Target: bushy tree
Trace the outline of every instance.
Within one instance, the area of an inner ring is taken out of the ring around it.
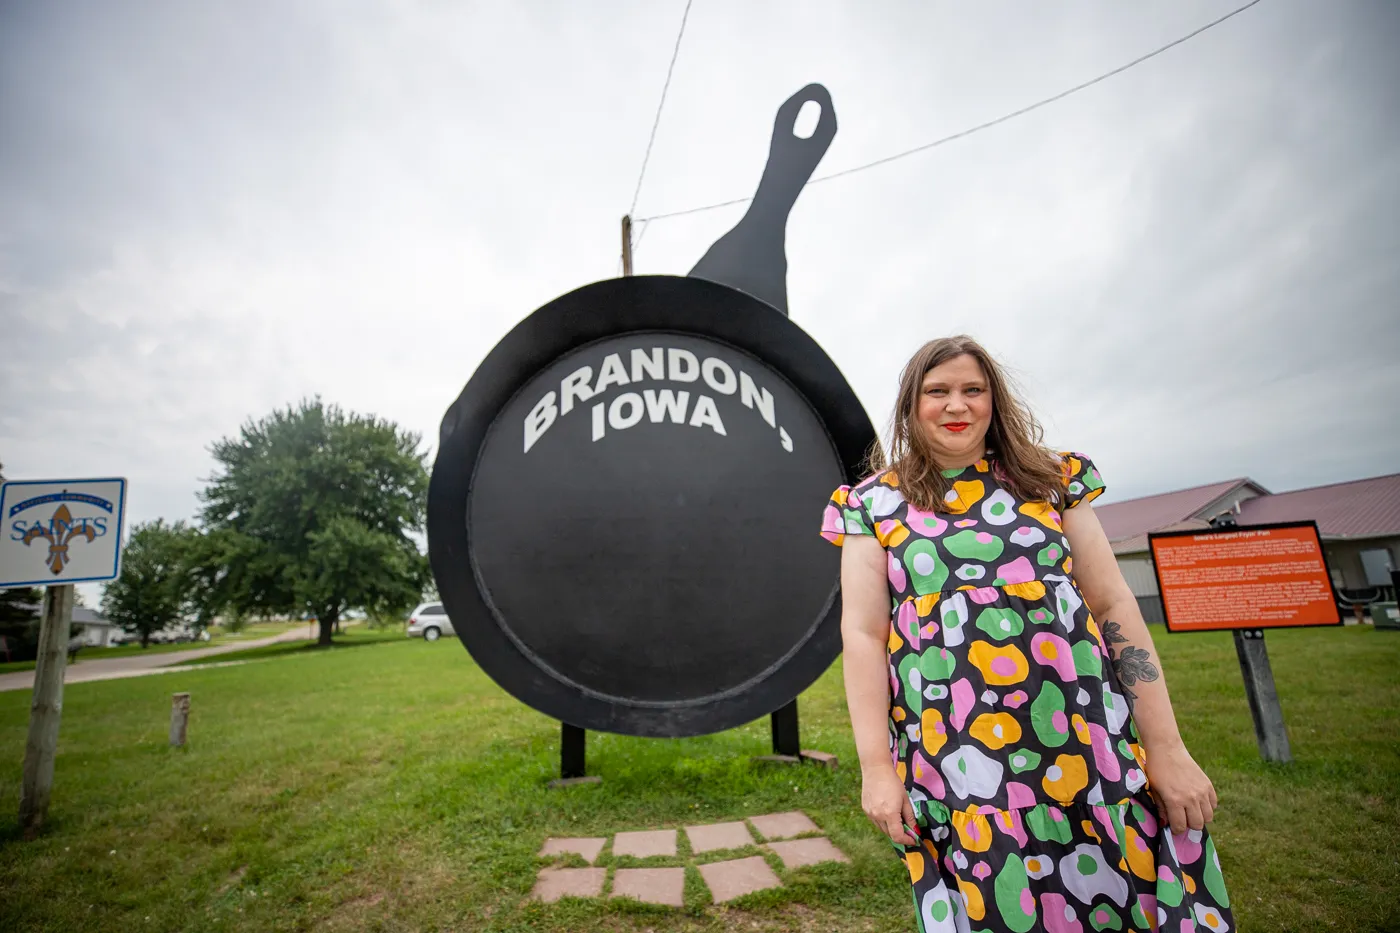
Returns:
[[[230,563],[236,541],[226,532],[208,532],[201,529],[189,529],[183,544],[183,567],[185,582],[184,614],[196,633],[207,629],[221,613],[225,615],[225,627],[231,632],[242,629],[243,614],[233,611],[233,580],[230,574]],[[238,619],[239,623],[229,625],[231,619]]]
[[[4,638],[4,650],[0,654],[0,660],[12,661],[31,660],[36,657],[40,623],[39,614],[44,592],[39,588],[22,587],[0,590],[0,638]]]
[[[191,542],[198,533],[181,522],[168,526],[161,518],[135,527],[123,550],[120,576],[105,585],[101,607],[108,619],[129,633],[139,636],[143,648],[148,647],[151,636],[184,618],[190,598],[188,559]]]
[[[39,609],[42,599],[42,589],[30,587],[0,590],[0,637],[3,641],[4,650],[0,657],[6,660],[30,660],[35,657],[39,630]],[[3,464],[0,464],[0,482],[4,481]]]
[[[202,496],[204,522],[225,573],[213,586],[232,610],[268,614],[311,614],[320,621],[319,644],[328,645],[342,612],[355,607],[374,613],[411,608],[429,577],[427,562],[409,536],[423,526],[428,476],[419,436],[380,418],[347,413],[316,398],[243,425],[238,437],[219,440],[211,449],[219,470]]]

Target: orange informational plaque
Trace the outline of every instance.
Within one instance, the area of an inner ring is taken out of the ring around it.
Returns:
[[[1255,629],[1342,624],[1316,524],[1307,522],[1150,534],[1149,541],[1169,632],[1233,629]]]

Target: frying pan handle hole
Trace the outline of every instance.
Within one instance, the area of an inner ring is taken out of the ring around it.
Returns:
[[[809,99],[803,103],[793,123],[792,133],[795,138],[806,140],[811,138],[817,130],[822,114],[822,107],[818,101]]]

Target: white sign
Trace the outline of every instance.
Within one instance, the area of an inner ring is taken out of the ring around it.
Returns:
[[[0,486],[0,517],[4,529],[0,537],[0,588],[67,584],[115,579],[119,573],[126,479],[109,479],[54,481],[9,481]]]

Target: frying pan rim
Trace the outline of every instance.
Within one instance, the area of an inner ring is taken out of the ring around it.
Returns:
[[[818,678],[839,655],[839,572],[807,636],[760,677],[698,701],[628,701],[562,682],[540,669],[502,630],[475,568],[468,510],[480,457],[492,428],[507,405],[552,363],[593,343],[643,331],[671,331],[726,345],[755,359],[784,379],[805,401],[827,435],[847,482],[855,483],[875,432],[863,407],[833,361],[807,333],[777,309],[746,293],[708,280],[678,276],[636,276],[591,283],[548,302],[515,325],[483,359],[445,415],[429,489],[428,522],[429,559],[445,606],[465,649],[494,682],[529,707],[576,726],[633,735],[675,737],[713,733],[748,722],[784,705]]]

